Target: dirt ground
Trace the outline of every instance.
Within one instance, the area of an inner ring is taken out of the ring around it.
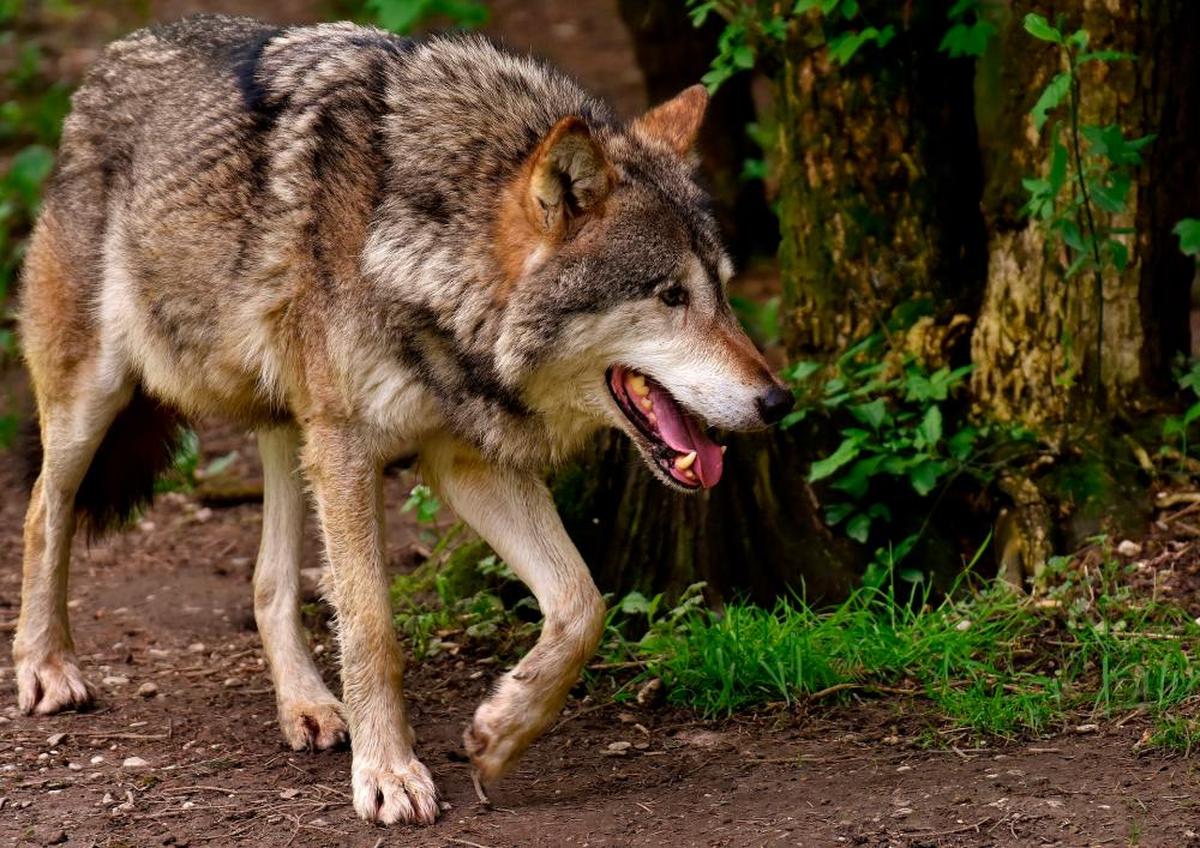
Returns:
[[[492,793],[492,808],[477,802],[461,750],[460,733],[498,668],[488,657],[446,657],[411,667],[406,685],[424,760],[434,773],[448,806],[435,827],[379,829],[356,819],[349,803],[349,752],[298,754],[284,749],[253,618],[249,583],[260,525],[258,504],[212,509],[181,495],[166,496],[131,531],[91,545],[77,543],[70,602],[79,654],[101,697],[94,712],[33,719],[16,713],[9,650],[19,597],[20,529],[25,497],[14,458],[3,456],[0,476],[0,684],[0,845],[143,846],[157,845],[426,846],[869,846],[1200,845],[1200,779],[1194,761],[1133,752],[1144,727],[1136,720],[1096,732],[985,747],[949,733],[935,750],[926,741],[939,732],[910,703],[869,701],[711,723],[687,713],[572,698],[559,726],[531,750],[518,771]],[[402,471],[389,479],[390,559],[397,570],[413,561],[413,535],[396,507],[413,479]],[[209,429],[201,436],[209,457],[238,449],[237,475],[253,479],[257,469],[251,441],[243,433]],[[317,627],[313,638],[324,672],[337,687],[328,630]],[[320,564],[315,534],[310,532],[305,575],[311,588]],[[610,747],[615,741],[632,743],[619,754]]]
[[[18,611],[22,518],[27,498],[14,457],[0,453],[0,846],[445,846],[869,846],[1200,846],[1200,781],[1194,760],[1134,753],[1144,727],[1136,718],[1094,732],[984,747],[955,734],[940,734],[911,703],[867,701],[709,723],[687,713],[572,698],[558,727],[532,748],[515,774],[493,791],[490,808],[476,801],[461,748],[461,730],[499,668],[486,657],[446,657],[410,667],[406,688],[422,753],[445,797],[443,819],[432,828],[375,828],[356,819],[349,803],[349,752],[295,754],[283,747],[253,617],[249,584],[261,520],[258,504],[213,509],[180,494],[162,498],[135,529],[90,546],[77,543],[71,592],[75,639],[85,671],[100,692],[92,712],[32,719],[16,713],[9,644]],[[612,0],[495,0],[492,31],[514,46],[535,48],[611,98],[626,115],[643,106],[646,96]],[[152,15],[161,19],[203,9],[254,13],[279,20],[312,19],[314,4],[301,0],[201,2],[197,0],[153,0]],[[399,570],[413,561],[413,536],[397,507],[412,480],[405,471],[389,480],[392,564]],[[201,439],[209,457],[237,449],[236,473],[253,478],[256,465],[251,439],[231,430],[206,428]],[[334,651],[327,629],[313,628],[320,663],[336,691]],[[77,69],[94,52],[82,23],[69,56]],[[321,561],[311,532],[305,580],[312,587]]]

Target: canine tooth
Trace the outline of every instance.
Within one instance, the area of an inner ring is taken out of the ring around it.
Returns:
[[[648,422],[652,425],[657,426],[657,416],[652,412],[646,414],[646,417]]]
[[[640,397],[646,397],[649,393],[649,389],[646,383],[644,376],[635,374],[627,377],[627,385],[632,392]]]
[[[648,397],[644,397],[639,403],[646,412],[650,412],[653,408],[653,401]]]
[[[726,445],[720,445],[720,450],[723,456],[726,453],[727,447]]]
[[[675,458],[674,467],[684,472],[693,465],[696,459],[697,455],[696,451],[692,451],[685,455]]]
[[[690,481],[696,481],[696,476],[695,472],[694,472],[689,469],[683,472],[686,479]]]

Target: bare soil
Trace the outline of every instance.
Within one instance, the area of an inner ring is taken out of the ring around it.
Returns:
[[[413,666],[406,684],[423,758],[433,771],[448,804],[440,822],[431,828],[375,828],[356,819],[349,804],[349,752],[297,754],[283,747],[253,619],[249,583],[261,520],[258,504],[212,509],[182,494],[163,497],[134,529],[91,545],[78,542],[70,600],[79,654],[101,697],[94,711],[38,719],[17,714],[8,654],[19,598],[20,527],[26,497],[13,456],[0,459],[0,559],[9,564],[0,576],[0,687],[0,845],[145,846],[149,845],[440,846],[664,846],[855,845],[883,846],[1200,845],[1199,775],[1192,760],[1134,753],[1144,727],[1137,719],[1089,733],[989,746],[939,730],[912,701],[868,701],[704,723],[688,712],[616,704],[578,692],[557,728],[531,750],[516,773],[493,791],[491,808],[477,802],[461,750],[460,733],[498,668],[493,658],[462,653]],[[401,471],[390,479],[391,559],[397,570],[412,565],[414,538],[395,506],[413,480]],[[247,435],[211,427],[202,434],[208,458],[237,449],[236,476],[253,479],[257,464]],[[336,688],[334,645],[319,616],[310,616],[320,663]],[[311,587],[321,560],[311,532],[305,572]],[[632,743],[620,753],[609,748],[613,742]]]

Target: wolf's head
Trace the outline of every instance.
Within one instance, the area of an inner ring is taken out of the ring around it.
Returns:
[[[552,422],[580,417],[620,428],[630,436],[653,471],[668,484],[687,490],[712,487],[722,475],[723,451],[705,432],[709,426],[739,431],[776,423],[792,406],[792,396],[774,376],[733,315],[724,290],[732,269],[706,198],[693,179],[692,147],[708,101],[703,87],[695,86],[622,128],[592,127],[576,115],[563,118],[547,133],[506,188],[497,219],[495,241],[505,282],[500,293],[508,317],[500,346],[501,360],[509,370],[530,375],[524,386],[528,401]]]

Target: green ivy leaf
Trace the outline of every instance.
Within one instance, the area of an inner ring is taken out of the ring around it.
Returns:
[[[915,492],[923,497],[931,493],[936,487],[938,481],[948,469],[944,462],[936,460],[926,460],[909,471],[909,480]]]
[[[837,503],[827,507],[825,511],[825,519],[827,524],[834,527],[855,511],[856,507],[851,503]]]
[[[939,45],[939,50],[948,54],[951,58],[970,57],[982,57],[986,51],[988,43],[996,31],[995,26],[988,21],[980,19],[970,24],[960,22],[953,25],[943,37]]]
[[[1047,120],[1050,112],[1057,108],[1067,94],[1071,83],[1071,75],[1067,72],[1063,72],[1056,75],[1044,89],[1030,112],[1034,122],[1035,129],[1040,132]]]
[[[848,523],[846,529],[847,535],[852,539],[860,543],[865,543],[869,535],[869,532],[872,521],[871,517],[863,513],[859,513],[852,518]]]
[[[871,479],[880,472],[888,457],[881,455],[873,455],[857,461],[833,484],[833,488],[843,492],[856,501],[860,501],[866,495]]]
[[[1194,256],[1200,256],[1200,219],[1194,218],[1185,218],[1178,222],[1172,232],[1179,237],[1181,250],[1185,255]]]
[[[883,398],[879,398],[868,403],[848,407],[848,411],[857,419],[872,429],[878,431],[880,426],[888,419],[886,403]]]
[[[1076,60],[1077,66],[1088,62],[1097,61],[1106,63],[1126,60],[1133,61],[1137,61],[1137,56],[1131,53],[1107,49],[1081,53]]]
[[[1057,44],[1064,44],[1064,38],[1062,32],[1048,22],[1044,16],[1036,13],[1030,13],[1025,16],[1023,23],[1024,29],[1036,38],[1040,40]]]
[[[1128,265],[1129,259],[1129,250],[1125,244],[1115,239],[1108,239],[1104,246],[1112,261],[1114,266],[1118,272],[1123,272]]]
[[[942,413],[939,406],[933,405],[928,408],[918,429],[918,433],[926,446],[933,447],[941,440],[943,423]]]
[[[855,438],[845,438],[831,456],[813,462],[809,476],[809,482],[816,482],[828,477],[858,456],[860,452],[859,440]]]

